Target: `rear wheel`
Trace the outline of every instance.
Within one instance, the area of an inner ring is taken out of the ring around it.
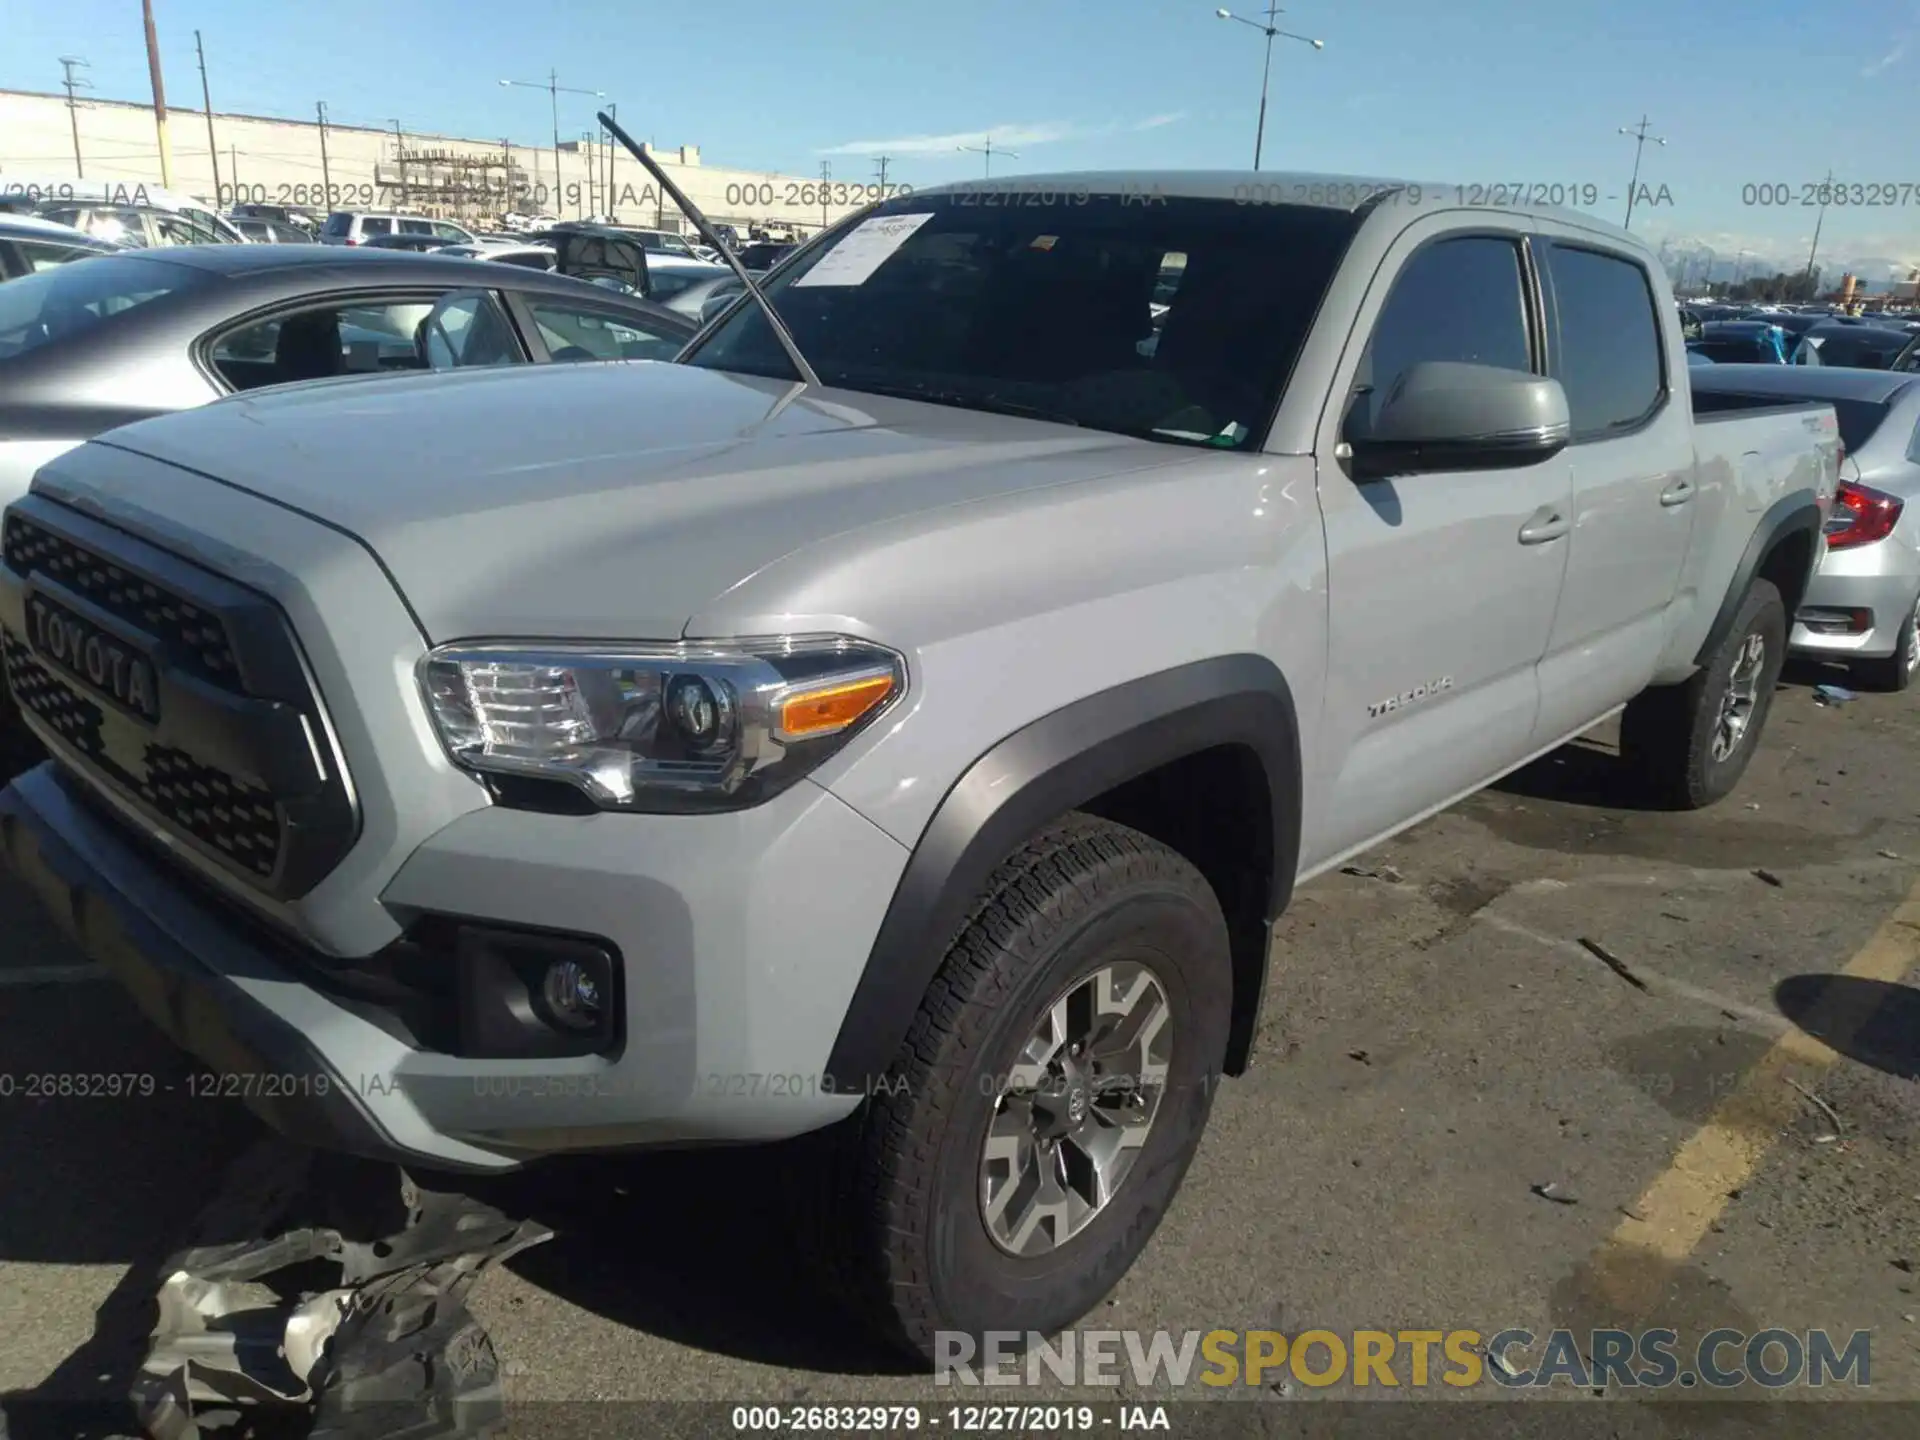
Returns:
[[[1887,656],[1853,662],[1849,669],[1863,687],[1879,691],[1898,692],[1908,689],[1920,673],[1920,596],[1916,596],[1914,604],[1909,610],[1896,635],[1893,651]]]
[[[889,1341],[929,1361],[939,1332],[1054,1332],[1083,1316],[1120,1280],[1154,1234],[1198,1146],[1225,1051],[1232,1002],[1227,928],[1211,886],[1184,857],[1144,835],[1104,820],[1074,814],[1036,835],[998,867],[931,986],[891,1072],[839,1135],[824,1226],[814,1241],[832,1247],[839,1287]]]
[[[1748,590],[1727,633],[1699,670],[1683,684],[1647,690],[1628,705],[1621,724],[1622,753],[1643,777],[1656,799],[1678,808],[1694,810],[1717,802],[1735,787],[1747,768],[1762,732],[1785,655],[1787,616],[1780,594],[1772,583],[1757,578]]]

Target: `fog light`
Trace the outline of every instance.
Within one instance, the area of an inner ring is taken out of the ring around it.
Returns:
[[[542,992],[546,1007],[555,1022],[575,1030],[590,1031],[599,1027],[602,1019],[602,1001],[598,979],[585,967],[573,959],[552,963],[546,970],[542,986]]]

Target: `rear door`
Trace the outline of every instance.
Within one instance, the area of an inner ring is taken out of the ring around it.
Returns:
[[[1538,668],[1553,622],[1567,552],[1568,470],[1563,455],[1523,468],[1410,474],[1358,481],[1338,450],[1342,440],[1362,432],[1374,410],[1413,363],[1451,360],[1537,373],[1543,363],[1538,298],[1524,236],[1496,221],[1463,233],[1447,216],[1416,221],[1393,242],[1364,300],[1316,442],[1329,571],[1330,632],[1321,767],[1328,786],[1322,820],[1303,840],[1303,870],[1322,866],[1522,762],[1530,751],[1538,705]]]
[[[1567,736],[1647,686],[1666,644],[1666,634],[1697,512],[1691,406],[1670,372],[1682,361],[1660,320],[1661,295],[1644,263],[1629,249],[1615,249],[1571,229],[1540,237],[1551,371],[1567,392],[1573,431],[1570,449],[1573,514],[1565,584],[1541,671],[1540,744]]]

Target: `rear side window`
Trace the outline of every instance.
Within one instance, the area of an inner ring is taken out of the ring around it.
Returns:
[[[23,354],[86,331],[132,309],[208,282],[205,272],[160,261],[108,255],[83,264],[60,265],[0,284],[0,361]]]
[[[1665,395],[1664,366],[1653,292],[1642,266],[1624,257],[1551,243],[1545,248],[1558,323],[1553,372],[1566,389],[1575,441],[1598,439],[1636,428],[1657,410]]]
[[[1418,251],[1396,277],[1364,353],[1346,423],[1349,439],[1367,436],[1382,402],[1412,365],[1428,362],[1462,362],[1522,371],[1533,368],[1518,240],[1493,236],[1466,236],[1438,241]]]
[[[368,216],[361,219],[361,232],[362,236],[384,235],[391,234],[393,229],[391,219],[383,216]]]

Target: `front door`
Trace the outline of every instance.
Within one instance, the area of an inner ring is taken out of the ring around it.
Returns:
[[[1521,236],[1496,231],[1449,234],[1444,216],[1409,226],[1377,274],[1336,377],[1334,394],[1351,398],[1330,408],[1316,447],[1328,549],[1330,645],[1320,750],[1322,813],[1303,838],[1303,869],[1320,868],[1426,811],[1442,806],[1527,757],[1538,705],[1537,669],[1553,623],[1567,552],[1569,479],[1563,456],[1523,468],[1407,475],[1357,482],[1335,449],[1342,438],[1360,434],[1400,375],[1418,361],[1460,361],[1527,371],[1541,367],[1535,296]]]

